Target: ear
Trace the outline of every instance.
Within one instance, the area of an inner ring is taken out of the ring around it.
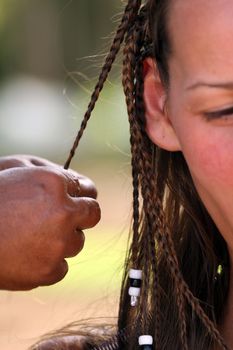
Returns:
[[[147,58],[144,62],[144,100],[145,106],[146,128],[147,133],[152,142],[159,146],[159,147],[169,151],[179,151],[181,148],[175,132],[167,114],[166,107],[166,94],[165,89],[162,83],[155,63],[152,58]]]

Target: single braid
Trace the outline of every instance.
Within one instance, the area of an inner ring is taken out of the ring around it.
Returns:
[[[180,335],[182,346],[184,350],[188,350],[187,335],[187,330],[186,317],[185,306],[186,306],[184,294],[182,288],[183,277],[182,277],[180,272],[179,265],[176,253],[173,242],[171,238],[170,231],[167,230],[167,225],[164,218],[164,213],[162,209],[162,204],[158,205],[159,212],[161,210],[162,215],[162,219],[159,225],[161,227],[163,227],[162,232],[165,233],[167,239],[166,243],[163,247],[163,252],[168,252],[169,258],[168,260],[171,274],[175,283],[176,295],[178,311],[180,324]],[[174,273],[173,269],[174,265],[180,273],[180,278],[177,278],[177,274]],[[165,237],[160,237],[159,241],[162,242]],[[158,219],[160,216],[158,213]],[[170,255],[169,253],[170,250]]]
[[[135,109],[134,94],[135,86],[134,88],[135,74],[136,61],[135,44],[135,39],[137,42],[137,35],[134,29],[131,29],[130,33],[128,34],[126,40],[126,44],[123,53],[124,57],[123,64],[123,72],[122,83],[123,83],[129,120],[134,120],[136,111]],[[133,229],[132,252],[132,262],[134,267],[139,269],[139,262],[137,256],[137,251],[135,248],[138,242],[139,230],[139,184],[138,161],[137,143],[137,139],[135,136],[135,132],[133,127],[130,122],[130,130],[131,158],[131,162],[133,185]]]
[[[137,161],[136,157],[132,157],[131,167],[132,167],[133,190],[133,241],[132,245],[135,246],[137,242],[137,238],[139,235],[139,227],[140,223],[139,210],[139,183],[137,167]],[[132,249],[132,264],[135,268],[139,269],[137,258],[137,251],[134,249]]]
[[[148,233],[149,239],[150,244],[153,276],[152,291],[153,291],[152,296],[153,299],[152,304],[155,303],[155,309],[150,311],[154,320],[154,327],[155,325],[154,336],[155,343],[159,349],[160,347],[160,324],[161,320],[160,299],[160,288],[159,275],[158,264],[159,262],[158,249],[156,249],[156,244],[157,244],[153,230],[153,228],[150,228]],[[136,73],[136,94],[135,103],[137,114],[137,118],[135,122],[138,124],[138,128],[140,129],[140,124],[144,125],[143,121],[144,119],[145,112],[143,96],[144,87],[143,72],[143,61],[145,58],[146,52],[145,55],[141,52],[141,57],[137,64]],[[144,130],[144,127],[141,126],[141,130]],[[142,157],[142,153],[140,157]]]
[[[141,4],[141,0],[129,0],[124,12],[120,25],[119,25],[112,43],[109,53],[106,58],[101,72],[97,83],[92,94],[91,99],[86,112],[83,119],[82,123],[69,155],[68,159],[65,163],[64,168],[67,169],[69,168],[71,161],[75,154],[75,152],[79,144],[81,138],[89,120],[92,112],[99,97],[99,95],[103,88],[105,82],[111,69],[117,55],[119,51],[125,35],[131,23],[134,19],[138,12],[138,10]]]
[[[176,289],[177,293],[176,295],[177,299],[177,303],[179,315],[180,325],[180,332],[181,342],[184,350],[188,350],[187,335],[186,315],[185,310],[185,299],[183,295],[182,290],[179,286],[180,285],[176,284]]]

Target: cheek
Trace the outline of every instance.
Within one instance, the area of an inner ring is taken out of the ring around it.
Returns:
[[[207,122],[203,117],[199,116],[190,115],[178,108],[173,108],[174,114],[171,114],[171,120],[179,141],[183,153],[189,167],[190,171],[193,176],[200,183],[204,183],[207,187],[212,184],[216,185],[227,186],[231,185],[233,189],[233,125],[225,126],[220,126],[213,122]]]
[[[190,132],[189,138],[187,135],[181,135],[182,141],[182,148],[184,156],[185,157],[193,177],[198,180],[199,183],[203,183],[207,186],[215,185],[216,186],[227,187],[231,186],[233,189],[233,178],[232,174],[233,170],[233,128],[230,130],[225,127],[214,127],[209,124],[207,125],[200,124],[198,127],[193,126],[189,128]]]

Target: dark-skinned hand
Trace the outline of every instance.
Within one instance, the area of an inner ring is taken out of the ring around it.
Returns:
[[[95,226],[100,218],[100,207],[95,199],[97,194],[95,187],[91,180],[73,171],[67,171],[60,166],[44,159],[32,156],[15,156],[0,158],[0,260],[1,264],[0,275],[0,289],[13,290],[28,290],[40,286],[51,285],[63,279],[68,270],[68,265],[65,259],[77,255],[84,246],[84,235],[82,230]]]

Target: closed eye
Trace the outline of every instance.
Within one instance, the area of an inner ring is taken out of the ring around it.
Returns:
[[[223,118],[228,116],[233,115],[233,106],[225,109],[224,109],[216,111],[210,112],[205,112],[204,114],[207,120],[211,120]]]

